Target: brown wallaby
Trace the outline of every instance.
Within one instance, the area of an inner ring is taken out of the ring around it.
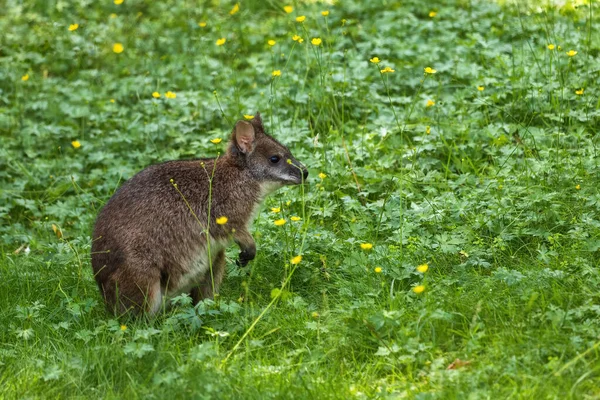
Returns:
[[[265,196],[284,185],[303,183],[308,175],[307,169],[293,157],[288,148],[265,133],[260,115],[258,112],[251,121],[238,121],[233,130],[226,154],[216,159],[171,161],[147,167],[122,185],[98,214],[93,235],[92,252],[92,265],[96,280],[109,309],[116,313],[155,313],[160,310],[163,299],[183,293],[191,293],[194,305],[203,298],[212,298],[217,291],[225,273],[225,248],[234,240],[241,249],[238,262],[243,267],[256,256],[256,245],[249,231],[253,217]]]

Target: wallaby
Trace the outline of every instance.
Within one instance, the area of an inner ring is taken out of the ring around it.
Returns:
[[[303,183],[308,177],[308,170],[293,157],[288,148],[266,134],[259,112],[249,121],[239,120],[233,129],[226,154],[219,158],[192,160],[170,161],[150,166],[138,173],[120,187],[99,213],[94,228],[91,257],[95,278],[108,308],[115,313],[154,314],[160,310],[164,299],[183,293],[190,293],[194,304],[217,293],[225,273],[225,249],[233,240],[240,246],[239,263],[243,267],[256,256],[256,244],[249,231],[254,216],[263,199],[270,193],[283,186]]]

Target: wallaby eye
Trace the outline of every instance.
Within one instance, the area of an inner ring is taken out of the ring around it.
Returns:
[[[275,164],[279,162],[280,161],[280,157],[276,155],[274,155],[270,157],[270,159],[271,163]]]

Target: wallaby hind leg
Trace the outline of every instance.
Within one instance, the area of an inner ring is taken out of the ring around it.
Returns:
[[[211,270],[207,271],[199,286],[193,288],[190,293],[194,305],[196,305],[203,299],[208,298],[212,299],[215,293],[217,293],[220,285],[224,277],[226,269],[225,256],[225,250],[220,250],[215,257],[212,266],[212,278],[211,275]],[[213,290],[213,282],[214,284],[214,293]]]
[[[146,312],[150,315],[156,314],[161,308],[163,295],[159,277],[142,275],[138,275],[133,279],[126,273],[116,273],[106,281],[102,283],[102,292],[109,310],[118,315],[130,312],[136,315]]]

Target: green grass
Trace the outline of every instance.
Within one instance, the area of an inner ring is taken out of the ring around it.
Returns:
[[[600,88],[599,4],[556,7],[465,0],[382,2],[343,1],[336,5],[295,3],[293,14],[283,12],[284,3],[247,1],[231,16],[234,3],[173,1],[76,2],[8,0],[0,22],[0,398],[436,398],[527,398],[588,399],[600,397]],[[153,320],[117,320],[105,311],[90,266],[91,229],[98,210],[122,182],[149,164],[171,159],[216,156],[226,147],[209,142],[217,136],[226,139],[236,120],[260,110],[269,130],[310,168],[310,185],[305,189],[285,188],[267,200],[253,227],[259,255],[245,270],[233,263],[237,250],[232,247],[220,299],[192,308],[186,296],[175,299],[175,307]],[[299,253],[304,257],[291,276],[290,259]],[[415,269],[424,262],[430,266],[424,275]],[[112,52],[114,43],[123,43],[123,53]],[[282,217],[289,221],[281,228],[272,223]],[[467,363],[447,370],[456,358]],[[422,294],[412,292],[417,284],[426,286]],[[362,250],[361,243],[373,243],[372,250]],[[389,66],[396,72],[383,74],[378,71]],[[425,66],[438,72],[424,75]]]

